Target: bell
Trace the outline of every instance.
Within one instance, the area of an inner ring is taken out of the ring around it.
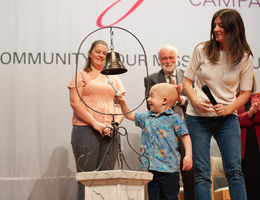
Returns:
[[[112,49],[111,52],[106,54],[106,61],[104,66],[101,72],[102,74],[106,75],[110,75],[121,74],[127,72],[127,70],[123,65],[120,60],[120,57],[118,52],[114,52]]]

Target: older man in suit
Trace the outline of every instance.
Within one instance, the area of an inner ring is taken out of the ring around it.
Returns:
[[[158,56],[161,66],[161,70],[157,72],[152,74],[149,76],[144,78],[145,90],[146,100],[149,96],[150,88],[154,85],[158,83],[167,82],[171,84],[175,84],[177,90],[179,94],[178,102],[172,109],[177,113],[183,118],[185,118],[185,113],[188,100],[185,96],[182,90],[182,83],[184,76],[184,71],[177,68],[177,51],[175,47],[168,45],[164,45],[159,51]],[[181,168],[182,179],[184,187],[184,200],[195,200],[194,189],[194,185],[193,168],[189,171],[183,171]],[[180,139],[179,141],[179,149],[181,156],[181,161],[185,154],[185,149]],[[149,106],[147,102],[147,107],[149,110]],[[182,169],[182,163],[181,166]]]

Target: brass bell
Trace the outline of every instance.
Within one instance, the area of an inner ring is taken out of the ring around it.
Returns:
[[[106,54],[106,61],[104,66],[101,72],[102,74],[106,75],[110,75],[121,74],[127,72],[127,70],[123,65],[120,59],[119,53],[112,50],[111,51],[111,52]]]

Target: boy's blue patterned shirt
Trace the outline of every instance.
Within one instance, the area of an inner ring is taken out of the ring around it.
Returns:
[[[177,136],[188,134],[188,131],[184,120],[177,114],[171,109],[169,109],[157,116],[156,114],[149,111],[145,113],[135,113],[134,117],[136,126],[142,127],[141,146],[141,153],[146,152],[144,153],[150,160],[150,166],[149,170],[153,170],[163,172],[179,172],[179,162],[180,156],[178,150],[177,151],[178,145]],[[141,159],[143,163],[141,166],[143,169],[147,169],[147,160],[143,156]]]

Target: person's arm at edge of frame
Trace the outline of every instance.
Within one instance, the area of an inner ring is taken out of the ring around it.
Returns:
[[[123,112],[125,117],[129,120],[134,121],[134,114],[133,112],[129,112],[131,111],[127,105],[126,103],[125,96],[125,92],[121,94],[118,98],[122,112]]]
[[[184,134],[186,135],[181,136],[181,139],[183,143],[185,150],[185,155],[183,159],[183,166],[182,170],[187,171],[191,169],[193,164],[192,157],[192,146],[191,139],[189,134]]]
[[[243,105],[239,108],[238,108],[237,112],[240,126],[242,128],[248,127],[252,126],[252,120],[251,122],[252,118],[251,120],[252,115],[250,115],[250,111],[246,111],[245,109],[245,105]],[[251,105],[251,101],[250,100],[250,105]],[[251,106],[250,109],[249,110],[253,107]]]

